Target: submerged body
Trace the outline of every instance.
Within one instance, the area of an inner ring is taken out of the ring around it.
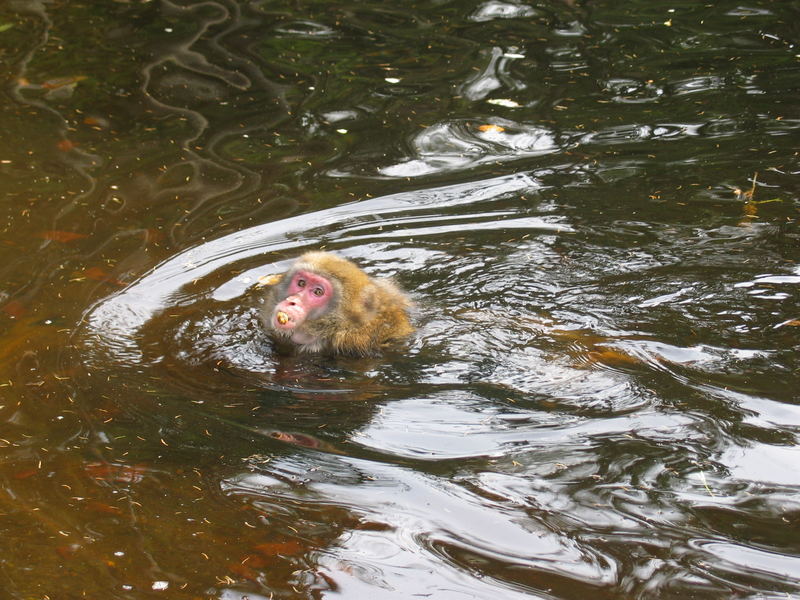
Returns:
[[[299,257],[268,291],[262,311],[262,319],[269,333],[280,342],[288,343],[301,351],[363,356],[375,354],[388,342],[401,339],[413,332],[408,313],[411,303],[404,293],[391,281],[371,277],[350,261],[326,252],[309,252]]]

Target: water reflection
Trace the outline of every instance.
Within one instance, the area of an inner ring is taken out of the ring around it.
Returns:
[[[413,156],[420,157],[379,168],[379,174],[394,177],[414,177],[472,168],[491,163],[495,165],[504,161],[540,155],[555,151],[556,147],[553,135],[544,129],[518,124],[502,119],[493,119],[491,124],[477,124],[472,122],[452,123],[431,127],[414,137],[411,143]]]

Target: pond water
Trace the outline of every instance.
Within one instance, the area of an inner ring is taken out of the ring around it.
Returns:
[[[444,0],[422,3],[229,0],[78,2],[11,0],[0,7],[0,62],[4,77],[0,146],[0,578],[6,598],[401,599],[800,598],[800,306],[800,143],[800,10],[794,2],[724,0],[718,3],[587,0]],[[415,336],[378,357],[355,359],[277,354],[258,322],[259,278],[282,272],[300,253],[319,247],[353,259],[373,275],[392,277],[414,297]]]

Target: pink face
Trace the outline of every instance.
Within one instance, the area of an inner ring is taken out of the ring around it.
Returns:
[[[278,330],[289,331],[294,329],[303,323],[307,318],[314,318],[324,313],[325,309],[333,297],[334,287],[327,278],[307,271],[300,270],[293,274],[287,289],[287,297],[277,304],[271,318],[273,327]]]

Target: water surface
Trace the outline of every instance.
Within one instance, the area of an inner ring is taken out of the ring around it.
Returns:
[[[800,448],[798,167],[800,12],[792,2],[657,3],[555,0],[537,3],[460,1],[427,3],[231,2],[7,3],[0,11],[0,52],[4,76],[0,133],[0,244],[0,576],[9,598],[392,598],[483,599],[780,598],[800,596]],[[352,258],[373,275],[393,278],[415,298],[416,335],[377,359],[278,355],[259,325],[260,277],[281,272],[303,251],[321,248]]]

